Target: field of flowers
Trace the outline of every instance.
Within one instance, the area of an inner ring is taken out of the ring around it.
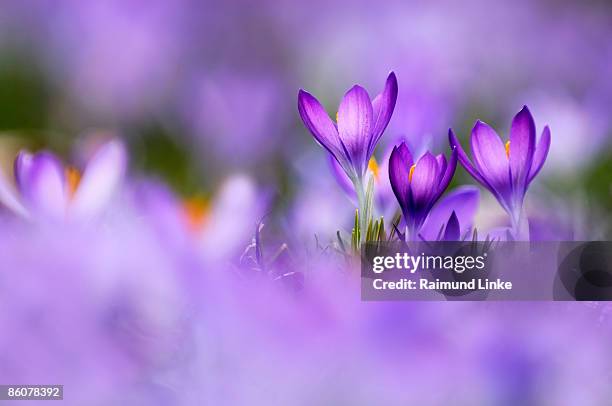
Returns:
[[[609,405],[612,398],[612,307],[605,302],[365,302],[360,299],[359,250],[362,243],[377,241],[609,241],[612,235],[612,4],[605,1],[369,1],[123,0],[7,0],[0,4],[0,384],[64,384],[64,403],[72,405]]]

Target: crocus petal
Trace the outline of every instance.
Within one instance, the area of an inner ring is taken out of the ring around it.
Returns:
[[[438,168],[440,173],[445,173],[447,168],[447,162],[445,157],[444,154],[438,154],[436,157],[437,165],[438,163]]]
[[[212,205],[209,220],[202,231],[201,246],[204,257],[213,262],[229,257],[243,250],[243,241],[248,241],[252,236],[254,225],[254,219],[261,218],[266,205],[266,198],[258,190],[253,180],[245,175],[234,175],[225,181],[218,193]]]
[[[443,238],[444,241],[456,241],[460,240],[461,233],[460,229],[460,225],[457,217],[455,211],[453,211],[447,222]]]
[[[539,172],[543,166],[549,151],[551,140],[551,135],[549,127],[545,126],[542,134],[535,150],[533,161],[529,174],[528,181],[526,182],[530,183],[535,177]]]
[[[437,187],[439,182],[439,175],[437,162],[435,157],[431,153],[427,152],[417,161],[410,184],[411,197],[414,204],[415,209],[419,210],[427,207],[430,202],[437,191]]]
[[[101,146],[88,163],[84,171],[82,178],[74,196],[71,206],[71,216],[82,218],[89,217],[98,213],[108,202],[123,179],[126,167],[127,158],[124,145],[119,140],[112,140]]]
[[[394,196],[389,179],[389,159],[394,146],[388,146],[386,149],[378,167],[378,177],[374,174],[377,181],[375,184],[375,192],[376,198],[382,212],[385,213],[391,208]],[[387,217],[393,216],[391,215]]]
[[[53,154],[46,152],[42,152],[34,155],[28,171],[24,171],[21,175],[27,175],[20,179],[20,186],[24,197],[30,210],[36,215],[44,218],[61,219],[65,214],[67,202],[67,197],[65,191],[65,179],[62,165],[59,161]]]
[[[389,158],[389,178],[392,189],[401,207],[403,212],[406,212],[408,204],[409,182],[409,178],[410,168],[413,164],[413,158],[408,148],[403,141],[399,146],[394,147]]]
[[[372,136],[368,148],[368,157],[372,155],[375,147],[387,126],[393,113],[397,98],[398,90],[397,80],[394,72],[391,72],[386,81],[385,87],[382,93],[376,96],[372,102],[374,123],[372,132]]]
[[[7,178],[2,170],[0,170],[0,203],[10,210],[19,215],[28,218],[28,212],[20,200],[17,192],[11,184]]]
[[[33,156],[32,154],[26,151],[20,151],[15,159],[14,164],[14,173],[16,184],[20,191],[22,190],[23,179],[26,179],[29,175],[31,168],[32,168]]]
[[[464,232],[471,228],[478,208],[480,195],[478,188],[474,186],[462,186],[453,190],[439,200],[437,204],[431,210],[421,229],[420,233],[423,238],[428,241],[435,240],[453,212],[456,214],[461,230]]]
[[[534,119],[525,105],[522,110],[515,116],[512,122],[510,133],[509,161],[513,184],[515,190],[524,193],[527,185],[527,178],[532,165],[533,158],[535,147],[536,132]]]
[[[448,186],[454,175],[456,169],[458,152],[457,154],[456,148],[452,150],[450,160],[447,165],[445,157],[442,161],[443,165],[439,167],[439,173],[442,174],[434,200],[435,201],[441,196]]]
[[[472,131],[471,144],[474,160],[479,173],[486,179],[488,183],[499,195],[505,201],[509,201],[512,188],[510,181],[509,163],[506,156],[505,147],[497,133],[489,126],[481,121],[477,121]]]
[[[449,129],[449,143],[452,149],[456,150],[458,154],[458,158],[462,165],[471,176],[485,187],[490,190],[492,189],[488,183],[480,174],[477,169],[473,166],[471,162],[458,140],[452,129]]]
[[[300,90],[298,96],[298,111],[304,123],[318,143],[328,150],[338,161],[347,173],[350,169],[348,152],[346,151],[341,142],[336,127],[322,106],[316,98],[304,90]]]
[[[369,145],[373,123],[373,110],[370,98],[366,90],[360,86],[355,85],[346,93],[340,104],[337,117],[338,132],[341,140],[348,151],[351,160],[359,176],[363,174],[367,165],[367,149]]]
[[[331,170],[332,174],[338,183],[345,192],[351,197],[356,197],[354,186],[350,179],[333,155],[329,154],[329,163]]]

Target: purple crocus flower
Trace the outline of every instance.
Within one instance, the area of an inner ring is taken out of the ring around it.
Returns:
[[[408,237],[414,241],[433,206],[440,197],[450,182],[456,169],[457,159],[457,153],[454,148],[448,163],[443,153],[435,156],[427,152],[415,163],[409,150],[404,142],[393,149],[389,162],[389,178],[394,193],[400,205],[408,231]]]
[[[25,151],[20,152],[14,161],[14,172],[17,189],[13,188],[4,175],[0,173],[0,203],[15,213],[25,218],[52,221],[68,219],[86,220],[101,212],[112,197],[123,177],[126,165],[126,153],[123,144],[117,140],[111,140],[100,147],[90,159],[82,173],[71,167],[65,167],[53,153],[45,151],[32,154]]]
[[[546,159],[550,145],[551,137],[549,126],[545,126],[539,141],[536,147],[536,130],[534,120],[528,109],[525,105],[522,110],[514,117],[511,127],[509,140],[504,144],[494,129],[481,121],[477,121],[472,131],[470,140],[474,165],[469,159],[452,130],[449,130],[449,139],[451,147],[457,148],[459,160],[470,175],[491,192],[509,215],[511,219],[515,237],[521,237],[524,227],[520,225],[526,221],[521,215],[522,207],[525,194],[529,185],[541,169]]]
[[[369,161],[379,140],[390,121],[395,106],[397,95],[397,82],[395,74],[391,72],[388,77],[383,92],[372,100],[365,89],[358,85],[353,86],[345,95],[339,106],[335,124],[331,119],[317,99],[306,91],[300,89],[298,96],[298,107],[299,113],[305,125],[317,141],[330,152],[353,182],[361,182],[366,172]]]

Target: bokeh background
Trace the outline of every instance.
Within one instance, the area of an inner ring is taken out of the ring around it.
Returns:
[[[302,87],[316,95],[333,114],[344,91],[356,82],[365,86],[373,96],[380,91],[387,72],[393,69],[399,77],[399,103],[377,154],[380,159],[385,146],[406,138],[414,149],[445,150],[447,128],[452,127],[464,138],[476,119],[485,120],[506,136],[511,118],[525,103],[533,112],[539,132],[548,123],[553,133],[552,151],[539,180],[548,202],[558,198],[562,217],[580,217],[594,238],[610,234],[611,185],[612,81],[609,68],[612,61],[612,8],[607,1],[516,1],[510,2],[390,1],[380,5],[365,1],[312,2],[270,1],[113,1],[89,2],[63,1],[4,1],[0,10],[0,127],[7,161],[17,147],[50,148],[66,155],[74,151],[74,141],[92,129],[110,130],[125,138],[130,146],[132,170],[159,176],[183,196],[210,195],[228,175],[241,171],[249,174],[271,194],[273,213],[291,214],[292,225],[307,238],[338,228],[338,207],[351,207],[329,177],[325,156],[303,127],[296,112],[296,91]],[[455,184],[472,182],[460,170]],[[310,224],[308,207],[319,216]]]
[[[387,147],[405,139],[414,150],[448,151],[446,132],[451,126],[465,142],[475,119],[485,120],[506,136],[513,116],[525,103],[532,110],[539,134],[546,123],[552,128],[552,144],[547,163],[528,193],[527,206],[535,224],[541,224],[540,239],[609,239],[612,231],[612,3],[602,0],[339,1],[54,0],[3,0],[0,5],[0,164],[7,174],[19,149],[52,149],[68,162],[78,162],[90,139],[109,133],[122,138],[129,149],[129,188],[141,205],[123,210],[111,228],[101,230],[34,230],[1,226],[0,241],[0,383],[65,383],[69,404],[140,405],[198,404],[367,405],[375,404],[532,405],[607,405],[610,399],[612,315],[607,304],[525,303],[361,303],[356,282],[325,249],[337,230],[350,230],[354,206],[331,175],[326,154],[307,132],[297,115],[297,91],[302,87],[318,97],[333,116],[343,93],[357,82],[377,95],[391,69],[398,75],[399,93],[396,111],[375,155],[381,160]],[[264,270],[258,255],[239,258],[263,217],[264,258],[286,244],[293,256],[279,267],[290,270],[298,261],[301,276],[283,275],[283,288],[235,272],[237,264],[279,280],[276,270]],[[206,230],[195,250],[158,209],[175,195],[210,214]],[[504,214],[484,191],[476,224],[484,228],[497,225]],[[461,168],[450,187],[475,183]]]

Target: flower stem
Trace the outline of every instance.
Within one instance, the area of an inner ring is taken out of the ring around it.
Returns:
[[[408,241],[412,242],[417,240],[417,236],[416,227],[415,227],[412,225],[408,225],[406,229],[406,241]]]
[[[357,194],[358,200],[358,208],[360,233],[361,237],[359,242],[364,242],[365,237],[366,233],[366,229],[368,222],[367,215],[365,212],[366,204],[366,199],[363,181],[359,176],[353,182],[355,190]]]
[[[529,241],[530,236],[529,233],[529,228],[528,219],[521,204],[519,210],[514,210],[510,215],[512,231],[512,235],[516,241]]]

